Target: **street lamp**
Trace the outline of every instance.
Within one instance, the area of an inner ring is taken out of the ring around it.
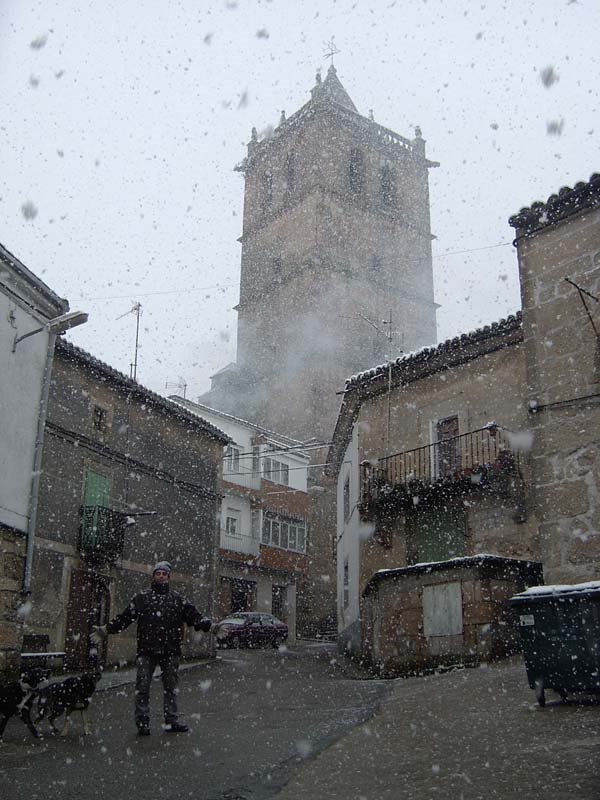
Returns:
[[[88,314],[80,311],[72,311],[51,319],[41,326],[20,336],[15,335],[13,343],[12,352],[15,353],[17,344],[27,338],[46,330],[49,334],[58,335],[65,333],[67,330],[85,323],[88,319]]]

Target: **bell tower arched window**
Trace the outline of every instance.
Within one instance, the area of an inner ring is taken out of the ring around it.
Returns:
[[[381,170],[380,175],[380,197],[382,205],[383,205],[389,208],[395,207],[396,203],[396,182],[395,173],[389,165],[384,165]]]
[[[355,196],[362,194],[364,187],[364,157],[362,151],[358,149],[351,149],[348,169],[348,180],[350,192]]]

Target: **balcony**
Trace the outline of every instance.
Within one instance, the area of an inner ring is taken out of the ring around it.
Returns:
[[[512,450],[505,432],[496,425],[489,426],[422,447],[392,455],[378,460],[375,465],[366,462],[361,465],[361,497],[359,509],[363,519],[372,519],[380,515],[403,513],[416,510],[416,506],[429,507],[444,499],[476,493],[486,492],[509,496],[517,493],[521,497],[520,454]]]
[[[121,557],[123,552],[127,515],[121,512],[101,506],[81,506],[81,513],[79,547],[83,558],[91,564],[111,564]]]

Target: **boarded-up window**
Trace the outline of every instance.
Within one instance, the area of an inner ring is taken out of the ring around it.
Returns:
[[[432,586],[423,587],[423,624],[425,637],[460,635],[463,631],[462,594],[460,581]]]

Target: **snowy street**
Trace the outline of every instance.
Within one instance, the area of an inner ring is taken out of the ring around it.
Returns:
[[[395,681],[353,681],[339,663],[332,647],[303,645],[283,651],[225,651],[217,661],[196,667],[181,674],[180,709],[193,731],[188,735],[170,736],[160,732],[160,683],[155,680],[152,697],[152,737],[136,739],[131,717],[132,685],[99,691],[92,706],[93,735],[81,738],[79,719],[66,739],[49,738],[34,743],[25,728],[12,720],[0,751],[4,800],[34,800],[57,794],[62,798],[80,797],[84,789],[99,798],[191,797],[206,800],[252,800],[276,796],[283,800],[318,798],[415,798],[539,798],[591,800],[597,797],[597,767],[600,750],[600,706],[588,697],[565,705],[551,697],[545,710],[538,708],[519,659],[494,666]]]

